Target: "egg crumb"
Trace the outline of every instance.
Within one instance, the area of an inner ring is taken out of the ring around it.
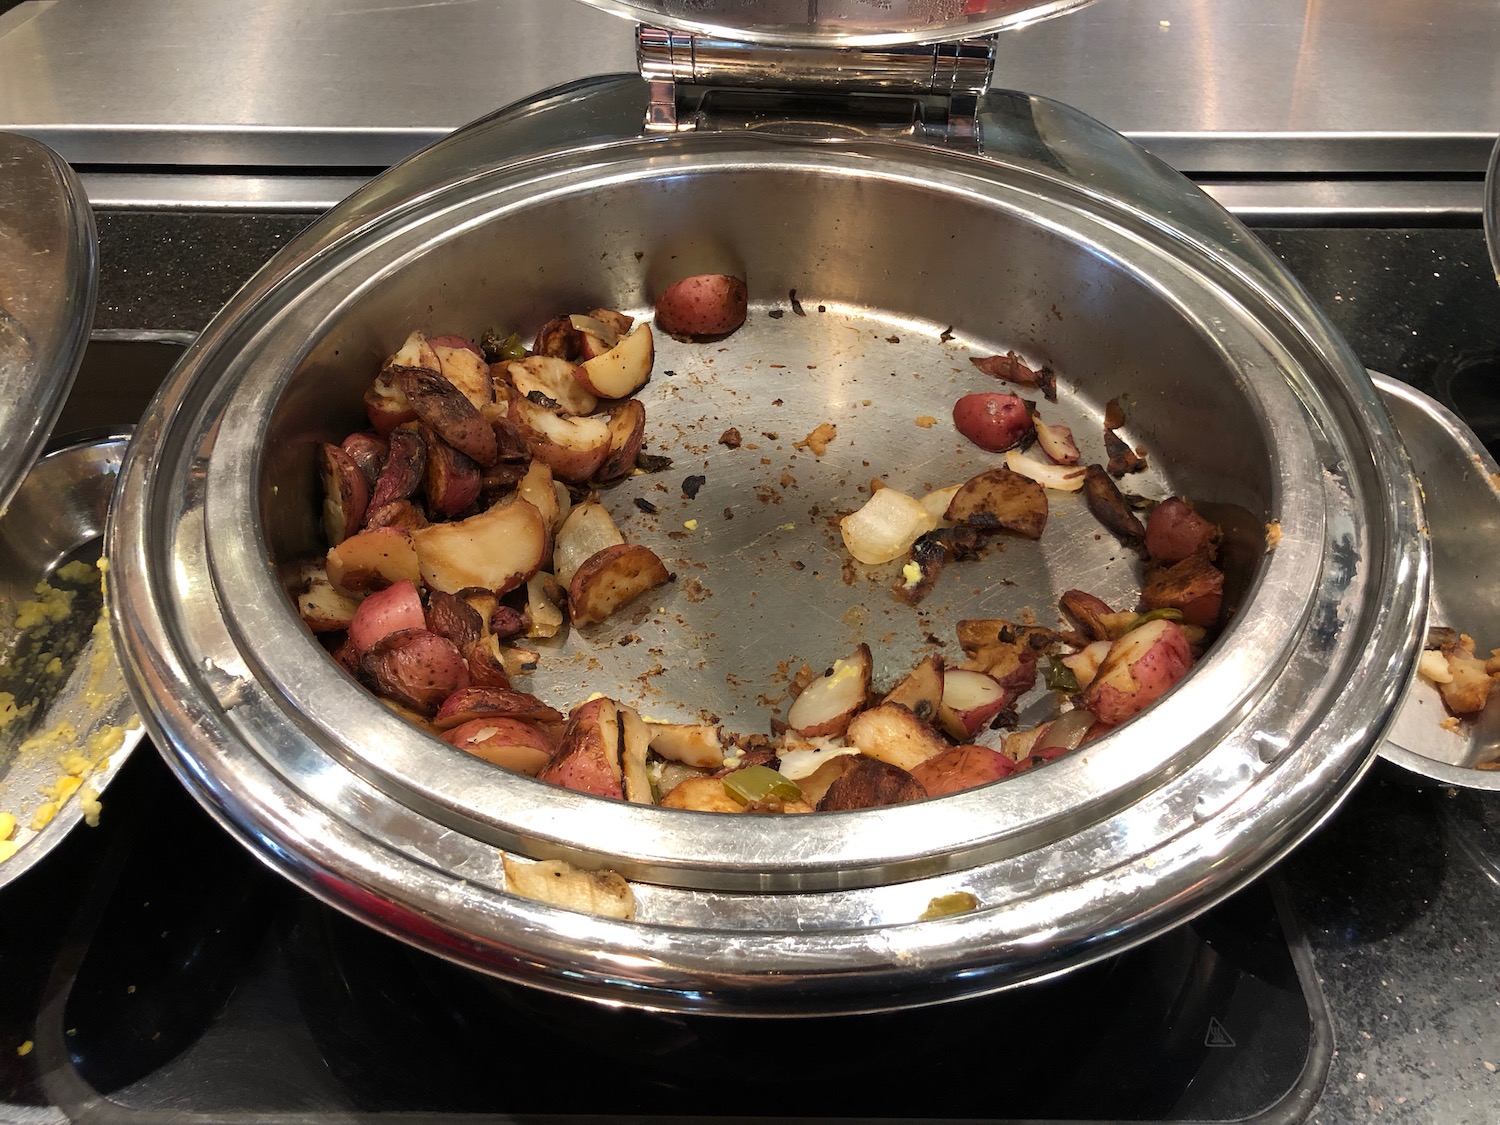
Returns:
[[[0,840],[7,840],[14,833],[17,823],[16,817],[12,814],[8,813],[0,813]]]
[[[915,562],[907,562],[902,569],[905,588],[913,588],[920,582],[922,575],[920,566]]]
[[[24,1057],[30,1054],[34,1047],[34,1042],[28,1039],[23,1042],[17,1047],[16,1052],[19,1057]]]
[[[683,526],[688,530],[696,530],[698,526],[698,520],[696,518],[685,521]]]

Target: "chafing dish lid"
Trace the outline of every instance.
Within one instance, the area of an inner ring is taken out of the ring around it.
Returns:
[[[0,434],[0,508],[8,504],[49,437],[77,373],[92,322],[97,286],[97,242],[91,210],[80,184],[65,162],[45,145],[17,134],[0,133]]]

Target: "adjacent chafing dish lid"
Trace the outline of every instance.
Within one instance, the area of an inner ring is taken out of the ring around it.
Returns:
[[[65,162],[43,144],[16,134],[0,133],[0,434],[0,509],[7,505],[47,441],[77,373],[92,322],[97,286],[97,243],[92,214],[82,188]]]
[[[583,0],[593,6],[647,24],[679,31],[766,44],[847,47],[942,42],[974,37],[1027,24],[1081,7],[1091,0],[835,0]]]

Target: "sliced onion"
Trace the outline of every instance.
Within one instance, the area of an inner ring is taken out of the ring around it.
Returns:
[[[829,739],[818,739],[798,748],[782,750],[778,755],[780,765],[779,772],[789,780],[800,781],[810,776],[826,763],[840,756],[860,755],[861,751],[857,746],[844,745]]]
[[[1080,708],[1066,713],[1048,725],[1041,736],[1032,747],[1033,754],[1052,748],[1072,750],[1082,744],[1085,736],[1098,720],[1090,711]]]
[[[1069,466],[1047,464],[1030,457],[1016,450],[1006,452],[1006,464],[1011,471],[1028,478],[1048,488],[1063,491],[1077,491],[1082,488],[1086,475],[1085,470]]]
[[[568,587],[579,566],[605,548],[623,544],[624,538],[607,509],[597,501],[589,501],[574,508],[557,531],[553,555],[554,573],[561,586]]]
[[[601,320],[584,314],[571,314],[569,318],[572,327],[576,330],[594,336],[603,344],[605,350],[612,348],[619,342],[620,336],[615,329]]]
[[[959,484],[930,491],[920,498],[920,502],[934,522],[934,526],[939,527],[952,526],[951,521],[946,520],[946,511],[954,496],[963,485]]]
[[[1087,688],[1097,673],[1099,667],[1107,656],[1112,645],[1109,640],[1102,640],[1088,645],[1078,652],[1061,657],[1062,663],[1072,671],[1081,691]]]
[[[841,532],[846,546],[855,559],[865,564],[876,565],[889,562],[907,553],[918,537],[936,527],[936,521],[920,501],[898,490],[887,487],[877,491],[863,507],[840,521]]]

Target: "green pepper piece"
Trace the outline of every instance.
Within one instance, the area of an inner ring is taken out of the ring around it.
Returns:
[[[958,915],[978,909],[979,899],[970,892],[956,892],[933,898],[918,920],[930,920]]]
[[[483,333],[480,344],[486,360],[491,363],[518,361],[526,357],[526,349],[518,334],[513,332],[502,338],[494,329]]]
[[[796,784],[768,766],[762,765],[753,765],[726,775],[722,780],[725,789],[731,798],[742,804],[749,804],[772,796],[785,800],[796,800],[801,798],[802,792]]]
[[[1043,672],[1045,684],[1049,690],[1067,693],[1076,693],[1081,690],[1075,674],[1062,660],[1056,657],[1049,657],[1044,665]]]
[[[1174,608],[1165,607],[1152,610],[1140,616],[1123,632],[1127,633],[1152,621],[1161,620],[1180,621],[1184,618],[1182,611]]]

